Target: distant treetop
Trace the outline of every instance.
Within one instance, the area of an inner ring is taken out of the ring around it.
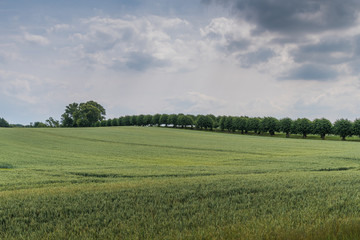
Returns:
[[[95,125],[96,123],[101,121],[105,119],[106,112],[103,106],[98,103],[94,101],[87,101],[89,102],[79,104],[74,102],[65,107],[65,113],[62,114],[61,119],[61,125],[64,127],[90,127]]]

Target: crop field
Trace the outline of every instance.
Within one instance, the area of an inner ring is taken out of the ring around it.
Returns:
[[[0,129],[0,239],[360,239],[360,142],[329,141],[277,138],[151,127],[106,127],[108,128]]]

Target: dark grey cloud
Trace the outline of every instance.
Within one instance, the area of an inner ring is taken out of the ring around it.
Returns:
[[[290,70],[280,79],[285,80],[308,80],[325,81],[334,80],[338,76],[338,72],[332,68],[333,67],[317,64],[305,64],[301,66]]]
[[[267,31],[289,34],[299,34],[309,32],[315,32],[342,28],[351,26],[355,24],[360,6],[360,2],[356,0],[301,0],[303,1],[295,0],[223,0],[202,0],[206,4],[215,3],[230,7],[232,12],[237,16],[248,21],[256,25],[256,31],[262,32]]]
[[[313,44],[309,44],[301,46],[296,50],[291,52],[292,55],[295,61],[299,63],[310,62],[317,62],[329,64],[338,64],[348,62],[352,60],[354,47],[351,39],[332,38],[330,39],[323,39],[317,43]]]

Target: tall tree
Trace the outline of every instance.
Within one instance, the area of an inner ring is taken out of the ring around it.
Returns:
[[[99,121],[103,120],[106,113],[104,108],[101,105],[94,101],[89,101],[85,103],[79,103],[81,104],[75,103],[70,104],[65,108],[65,112],[62,116],[61,120],[62,126],[67,127],[88,127],[92,126],[98,121]]]
[[[309,119],[305,118],[298,118],[294,123],[294,128],[296,132],[303,135],[303,138],[306,138],[308,134],[312,133],[313,129],[312,123]]]
[[[242,117],[234,117],[233,120],[234,128],[237,130],[241,131],[241,134],[243,134],[249,130],[248,125],[248,118],[246,117],[240,116]]]
[[[334,133],[342,138],[342,140],[346,140],[346,137],[351,136],[352,136],[352,126],[353,126],[351,121],[347,119],[340,119],[336,121],[335,120],[334,127]]]
[[[289,118],[284,118],[279,121],[279,125],[280,131],[281,131],[286,134],[286,137],[289,138],[293,123],[293,120]]]
[[[204,115],[198,115],[196,119],[196,128],[200,128],[201,129],[203,128],[212,130],[213,126],[213,121],[211,117],[207,115],[206,116]]]
[[[313,130],[314,134],[319,134],[324,141],[326,134],[330,134],[332,130],[332,124],[328,119],[322,118],[320,119],[315,119],[313,122]]]
[[[274,133],[279,131],[279,120],[273,117],[264,117],[261,122],[261,128],[263,132],[270,132],[268,133],[272,136],[274,135],[276,134]]]
[[[178,120],[177,124],[181,126],[183,128],[187,126],[191,126],[191,129],[193,124],[193,120],[190,116],[186,115],[180,115],[177,120]]]
[[[62,126],[67,127],[74,127],[76,126],[76,122],[78,118],[79,104],[74,102],[65,107],[65,113],[61,115],[61,122]]]
[[[78,109],[78,113],[79,117],[76,121],[76,125],[80,127],[88,127],[92,126],[96,123],[95,122],[103,120],[105,115],[105,109],[99,104],[93,101],[89,101],[85,103],[80,103]]]

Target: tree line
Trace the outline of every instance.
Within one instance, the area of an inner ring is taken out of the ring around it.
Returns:
[[[90,101],[83,103],[72,103],[65,107],[65,111],[61,116],[61,120],[57,121],[51,117],[44,123],[40,122],[36,122],[29,127],[94,127],[117,126],[150,126],[199,129],[233,132],[244,134],[250,133],[255,134],[262,134],[267,133],[272,136],[277,132],[284,133],[288,138],[292,134],[300,134],[305,138],[310,134],[318,135],[324,140],[326,135],[332,134],[340,136],[342,140],[354,135],[360,137],[360,118],[353,121],[346,119],[340,119],[332,123],[327,118],[319,118],[312,121],[306,118],[299,118],[295,120],[288,118],[279,119],[272,117],[223,116],[215,116],[212,114],[205,115],[175,114],[163,114],[147,115],[143,114],[137,115],[128,115],[110,119],[105,119],[106,112],[104,107],[94,101]],[[0,118],[0,127],[3,125],[10,126],[4,119]]]
[[[306,118],[299,118],[295,120],[288,118],[279,119],[272,117],[265,117],[229,116],[199,115],[171,114],[142,115],[123,116],[116,118],[99,121],[95,123],[94,127],[115,126],[159,126],[179,128],[190,128],[231,132],[237,132],[243,134],[253,133],[254,134],[259,134],[267,133],[272,136],[277,132],[281,133],[285,133],[286,137],[290,137],[291,134],[301,134],[305,138],[310,134],[318,135],[323,139],[330,134],[338,135],[344,140],[348,137],[353,135],[360,136],[360,119],[357,119],[353,122],[347,119],[339,119],[333,125],[328,119],[322,118],[316,119],[312,121]]]

